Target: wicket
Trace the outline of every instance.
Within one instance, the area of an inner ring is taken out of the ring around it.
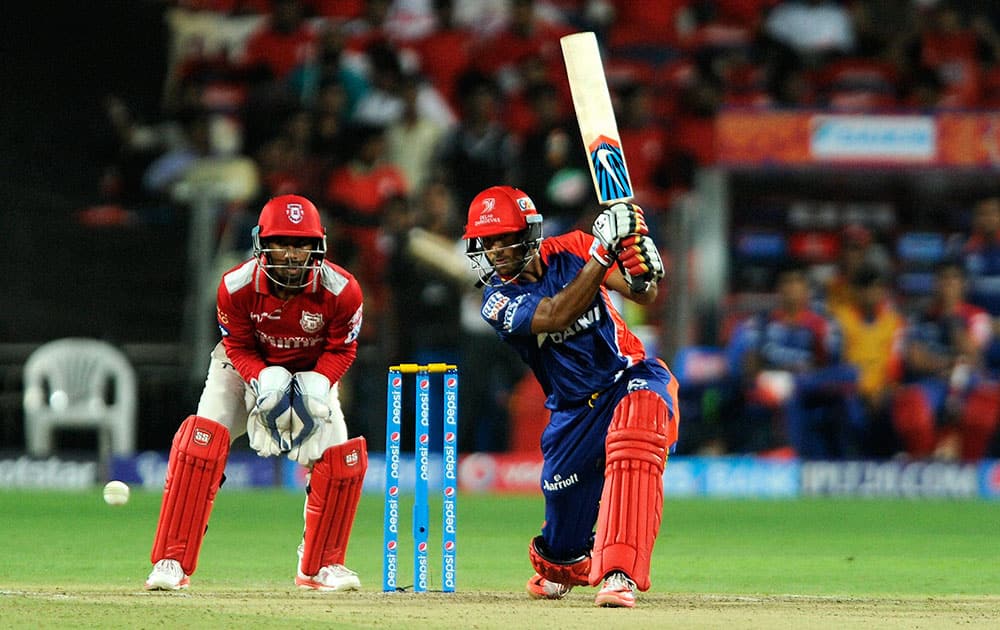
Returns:
[[[383,574],[383,592],[397,591],[398,563],[400,461],[404,374],[415,374],[415,495],[413,509],[414,567],[414,592],[426,592],[428,585],[428,555],[429,509],[428,505],[430,420],[430,374],[442,374],[443,383],[442,521],[442,592],[454,592],[456,584],[457,508],[457,488],[458,374],[456,365],[441,363],[425,364],[402,364],[388,367],[386,427]]]

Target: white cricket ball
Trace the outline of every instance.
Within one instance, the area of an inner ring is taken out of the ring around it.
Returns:
[[[103,491],[103,496],[106,503],[110,505],[123,505],[128,502],[130,493],[129,486],[123,482],[118,480],[113,480],[106,484]]]

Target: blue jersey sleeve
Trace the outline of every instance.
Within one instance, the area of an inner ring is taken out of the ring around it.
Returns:
[[[516,285],[506,285],[499,287],[488,287],[485,294],[481,311],[482,316],[497,332],[502,338],[512,335],[524,336],[531,335],[531,322],[541,296],[521,291]]]

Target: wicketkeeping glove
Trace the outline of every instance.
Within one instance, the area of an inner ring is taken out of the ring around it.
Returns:
[[[617,256],[620,268],[631,289],[635,293],[643,293],[664,277],[664,269],[661,257],[654,243],[650,237],[644,235],[625,238],[620,241],[620,249]]]
[[[270,366],[263,369],[251,385],[256,397],[254,407],[248,417],[248,435],[251,447],[261,455],[265,457],[286,452],[291,448],[291,390],[292,374],[287,370],[279,366]]]
[[[307,467],[318,460],[329,446],[347,441],[347,431],[339,405],[331,405],[331,397],[336,400],[334,388],[327,377],[315,371],[305,371],[294,374],[292,382],[292,391],[291,448],[287,454],[288,458]]]
[[[608,267],[612,264],[622,239],[630,235],[644,235],[648,233],[642,209],[634,204],[621,202],[614,204],[600,213],[593,223],[592,230],[595,240],[590,250],[590,254],[603,266]]]

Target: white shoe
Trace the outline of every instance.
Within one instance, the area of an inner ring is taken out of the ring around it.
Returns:
[[[306,576],[300,569],[303,549],[303,545],[300,544],[298,550],[299,563],[295,583],[300,589],[329,592],[334,591],[349,591],[360,590],[361,584],[357,573],[340,564],[334,564],[323,566],[315,576]]]
[[[573,586],[550,581],[542,577],[540,574],[536,573],[527,582],[526,589],[530,597],[534,599],[546,599],[555,600],[562,599],[572,590]]]
[[[604,607],[623,607],[632,608],[635,604],[635,594],[636,584],[624,573],[616,570],[605,578],[602,589],[598,593],[595,599],[595,606]]]
[[[168,559],[163,559],[156,562],[150,574],[145,583],[145,590],[167,590],[174,591],[188,588],[190,581],[189,576],[185,575],[178,560]]]

